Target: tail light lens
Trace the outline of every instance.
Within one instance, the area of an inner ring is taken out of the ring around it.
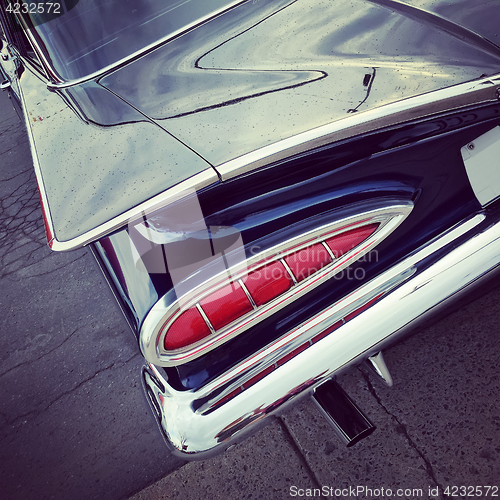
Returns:
[[[180,314],[170,327],[168,331],[168,335],[165,335],[164,342],[164,346],[166,350],[172,350],[184,347],[186,345],[194,343],[204,338],[210,334],[210,330],[206,322],[200,313],[197,308],[190,308]]]
[[[276,262],[263,267],[257,271],[251,273],[243,281],[246,288],[250,294],[256,306],[260,306],[279,296],[290,288],[293,284],[293,280],[290,275],[281,262]]]
[[[292,254],[284,259],[297,281],[301,281],[308,277],[326,265],[332,262],[332,258],[323,244],[319,243],[320,244],[311,245],[299,251]]]
[[[264,306],[271,303],[293,288],[299,288],[306,279],[324,269],[358,246],[376,231],[378,224],[368,224],[354,229],[348,230],[317,243],[317,241],[283,257],[279,253],[275,257],[275,261],[259,267],[242,279],[230,283],[210,293],[200,300],[195,305],[179,315],[171,324],[166,324],[166,331],[163,342],[166,351],[186,348],[215,333],[223,331],[245,318],[251,313],[264,312]]]
[[[232,283],[209,295],[199,302],[208,319],[215,330],[218,330],[247,313],[253,309],[248,297],[239,283]]]
[[[361,243],[371,235],[377,228],[379,224],[368,224],[368,225],[342,233],[326,240],[326,243],[336,259],[340,257]]]

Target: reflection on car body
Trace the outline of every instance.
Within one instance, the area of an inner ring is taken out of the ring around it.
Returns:
[[[465,0],[450,5],[442,0],[358,0],[348,3],[292,0],[253,1],[65,0],[61,16],[43,11],[13,13],[11,0],[1,0],[3,89],[8,91],[27,128],[44,213],[48,243],[55,252],[87,246],[95,256],[147,361],[140,376],[154,415],[173,453],[186,458],[203,458],[230,445],[257,428],[267,415],[279,412],[298,399],[312,394],[342,439],[350,446],[373,431],[371,423],[332,379],[350,366],[365,362],[389,385],[393,384],[381,352],[423,318],[496,269],[500,253],[500,177],[497,164],[500,140],[498,13],[488,1],[476,3],[471,17]]]

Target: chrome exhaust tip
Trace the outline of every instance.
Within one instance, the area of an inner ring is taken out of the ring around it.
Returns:
[[[376,428],[372,423],[344,391],[337,382],[332,379],[316,388],[312,397],[319,407],[321,411],[332,425],[335,431],[347,447],[351,447],[362,439],[370,435]]]

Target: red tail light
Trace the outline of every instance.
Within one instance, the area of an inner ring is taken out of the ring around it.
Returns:
[[[215,286],[219,289],[206,294],[171,322],[165,322],[162,331],[166,331],[163,342],[166,351],[186,348],[213,334],[226,333],[230,336],[249,315],[250,319],[244,323],[251,323],[253,316],[262,317],[273,312],[273,305],[277,302],[289,302],[307,290],[309,277],[326,272],[331,264],[338,261],[374,233],[380,224],[372,223],[342,232],[327,239],[328,233],[322,238],[309,240],[311,243],[297,251],[291,252],[297,245],[290,245],[290,250],[275,254],[273,258],[256,263],[249,274],[224,285],[224,281]]]
[[[204,298],[200,303],[210,322],[213,327],[218,330],[252,310],[253,308],[245,292],[238,283],[232,283],[228,285]]]
[[[297,252],[290,255],[284,259],[294,275],[297,281],[301,281],[331,262],[333,261],[323,244],[319,243],[307,247]]]
[[[378,208],[370,208],[351,217],[315,228],[249,257],[245,262],[240,260],[202,282],[194,288],[183,293],[179,300],[171,301],[168,294],[155,304],[144,321],[141,330],[141,349],[148,360],[160,366],[174,366],[187,362],[204,354],[269,317],[343,270],[372,249],[396,229],[412,210],[412,203],[404,201],[399,203],[388,203]],[[324,332],[311,339],[314,343],[328,333]],[[198,277],[209,268],[201,268]]]
[[[379,224],[371,224],[347,231],[339,235],[333,237],[326,240],[326,243],[336,258],[338,258],[352,249],[370,236],[377,228]]]
[[[196,342],[204,338],[210,334],[210,330],[200,313],[196,308],[190,308],[183,312],[173,323],[170,327],[164,339],[164,346],[166,350],[170,350],[177,349]]]
[[[259,270],[251,273],[243,281],[255,304],[259,306],[264,304],[288,290],[293,284],[292,279],[281,262],[275,262],[265,266]]]
[[[411,212],[413,204],[407,201],[387,202],[376,208],[374,202],[366,205],[366,210],[343,219],[308,230],[246,259],[230,260],[235,255],[229,254],[222,267],[205,265],[199,269],[193,269],[177,299],[171,299],[178,292],[177,288],[164,295],[150,310],[141,327],[140,342],[142,352],[149,361],[159,366],[176,366],[197,358],[270,317],[334,276],[338,277],[348,266],[371,250],[395,230]],[[316,342],[330,331],[326,331],[311,339],[304,339],[307,343]],[[198,284],[190,289],[186,288],[192,277]],[[217,274],[204,278],[210,270],[217,268]],[[345,316],[345,322],[353,316]],[[362,279],[355,275],[356,280]]]

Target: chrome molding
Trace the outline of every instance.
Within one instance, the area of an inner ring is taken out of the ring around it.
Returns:
[[[464,83],[443,89],[408,98],[370,110],[349,115],[345,118],[333,122],[279,141],[219,165],[215,167],[223,181],[249,172],[274,162],[342,140],[382,128],[396,125],[411,120],[427,117],[437,113],[454,110],[467,106],[498,101],[499,97],[500,73],[491,77]]]
[[[51,80],[57,81],[58,77],[48,62],[36,38],[33,34],[30,29],[25,26],[24,30],[29,41],[39,61],[41,67],[45,73],[44,75],[47,79],[47,85],[49,85]],[[24,20],[21,20],[22,24],[25,25]]]
[[[197,303],[196,306],[197,309],[208,327],[212,334],[215,334],[215,329],[211,323],[209,319],[199,303]]]
[[[279,259],[280,263],[284,266],[287,272],[291,278],[295,286],[298,282],[292,271],[287,263],[284,259]],[[323,242],[323,246],[326,247],[329,254],[333,261],[335,257],[327,245]]]
[[[237,281],[239,285],[240,285],[251,305],[254,310],[258,307],[255,303],[255,302],[249,291],[244,283],[242,279],[238,279]],[[289,273],[291,277],[293,281],[293,274],[292,272],[291,274],[289,270],[287,272]]]
[[[60,241],[55,238],[52,222],[49,216],[45,218],[50,228],[51,234],[51,238],[48,237],[50,248],[55,251],[67,251],[82,247],[107,235],[120,228],[170,204],[184,197],[187,192],[192,192],[192,190],[199,190],[210,185],[215,184],[219,180],[214,170],[210,167],[189,178],[120,215],[101,225],[73,239],[66,241]],[[35,163],[35,169],[39,183],[40,191],[45,202],[43,206],[45,214],[48,206],[40,168],[35,155],[33,155]]]
[[[409,214],[413,207],[413,202],[392,202],[380,207],[338,220],[310,231],[255,255],[237,265],[223,271],[171,304],[165,296],[155,304],[146,317],[141,328],[139,341],[142,353],[148,361],[159,366],[174,366],[199,357],[248,329],[283,308],[340,272],[353,262],[370,251],[397,228]],[[351,251],[337,258],[304,280],[294,284],[285,292],[269,302],[253,310],[211,335],[187,347],[167,352],[163,347],[165,335],[171,325],[185,309],[196,305],[205,297],[228,283],[227,276],[231,276],[232,281],[236,281],[250,272],[302,249],[349,230],[368,225],[374,223],[379,223],[377,230]],[[180,309],[179,302],[184,305]]]
[[[370,307],[267,375],[263,378],[210,412],[199,411],[197,401],[220,396],[220,389],[213,391],[223,384],[235,380],[238,384],[252,374],[247,369],[256,365],[255,357],[264,360],[274,352],[264,350],[209,384],[196,391],[176,391],[168,385],[161,370],[152,365],[143,368],[143,382],[160,413],[158,422],[174,454],[185,459],[205,459],[243,438],[250,431],[255,430],[266,416],[283,410],[289,401],[311,393],[319,385],[353,364],[374,355],[411,327],[416,321],[497,267],[500,259],[500,221],[484,229],[476,228],[486,217],[479,214],[449,230],[398,264],[359,289],[348,300],[355,300],[355,296],[366,296],[369,290],[377,290],[398,276],[410,273],[406,279]],[[336,304],[301,326],[293,333],[309,331],[308,336],[318,334],[334,322]],[[442,258],[429,265],[421,265],[424,260],[466,234],[468,238],[459,245],[452,244]],[[160,380],[164,390],[153,380]]]

